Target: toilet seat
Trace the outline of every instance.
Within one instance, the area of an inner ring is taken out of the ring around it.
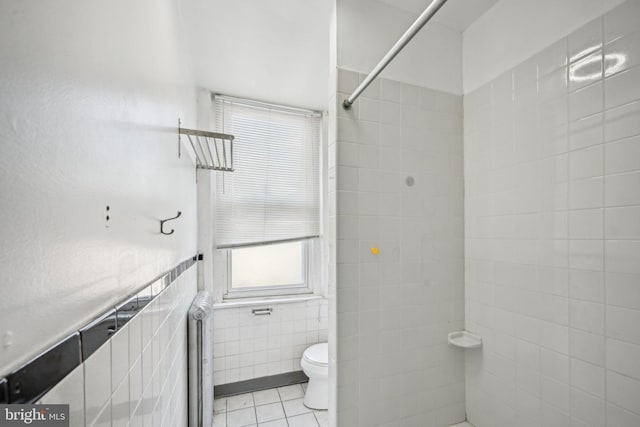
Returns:
[[[319,343],[311,346],[304,351],[303,356],[303,360],[307,362],[312,365],[320,367],[328,367],[328,343]]]

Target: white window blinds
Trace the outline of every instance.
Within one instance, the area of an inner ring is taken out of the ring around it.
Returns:
[[[315,237],[319,234],[319,198],[320,190],[319,167],[320,139],[320,113],[216,95],[214,99],[216,123],[218,131],[235,135],[233,151],[235,171],[231,173],[218,172],[216,202],[216,239],[219,248],[240,246]]]

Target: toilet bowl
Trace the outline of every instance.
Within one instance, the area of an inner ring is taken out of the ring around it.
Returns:
[[[320,343],[308,347],[304,352],[301,361],[301,366],[304,372],[309,378],[308,384],[304,399],[304,405],[312,409],[328,409],[328,343]]]

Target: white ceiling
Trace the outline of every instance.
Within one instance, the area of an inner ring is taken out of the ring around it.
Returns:
[[[182,0],[182,10],[187,26],[188,39],[197,82],[201,86],[216,92],[294,106],[326,110],[328,95],[330,2],[326,0]]]
[[[330,0],[243,0],[239,1],[219,0],[182,0],[181,9],[186,24],[187,42],[190,51],[198,85],[216,92],[289,105],[323,110],[327,108],[328,90],[329,54]],[[434,19],[455,30],[461,32],[499,0],[449,0],[436,15]],[[417,17],[432,0],[378,0],[389,5],[409,12]]]
[[[478,18],[495,4],[499,0],[448,0],[436,14],[432,19],[460,32],[463,32]],[[416,14],[416,17],[425,10],[432,0],[379,0],[390,5]]]

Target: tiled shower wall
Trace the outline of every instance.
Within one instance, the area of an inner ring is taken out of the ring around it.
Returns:
[[[304,350],[310,345],[327,341],[327,299],[318,298],[306,301],[227,308],[215,307],[214,312],[214,384],[219,385],[301,370],[300,363]],[[253,315],[252,309],[272,308],[272,315]]]
[[[197,266],[195,264],[182,274],[166,289],[99,348],[81,365],[76,368],[51,390],[39,400],[44,404],[70,404],[70,423],[71,427],[92,426],[101,427],[132,426],[187,426],[188,405],[187,372],[187,311],[197,291]]]
[[[337,324],[335,341],[331,342],[330,381],[337,381],[337,426],[446,426],[464,420],[464,353],[447,345],[447,333],[462,328],[464,317],[463,250],[462,97],[385,79],[374,81],[348,112],[339,105],[330,109],[337,120],[330,122],[329,161],[329,235],[335,223],[336,284],[330,283],[330,298],[334,296]],[[340,104],[364,76],[338,69],[337,94],[329,98]],[[334,125],[336,141],[331,140]]]
[[[630,0],[465,97],[465,182],[466,328],[483,336],[483,350],[466,352],[466,391],[468,420],[477,427],[540,426],[550,427],[589,426],[631,427],[640,424],[640,208],[640,2]]]

